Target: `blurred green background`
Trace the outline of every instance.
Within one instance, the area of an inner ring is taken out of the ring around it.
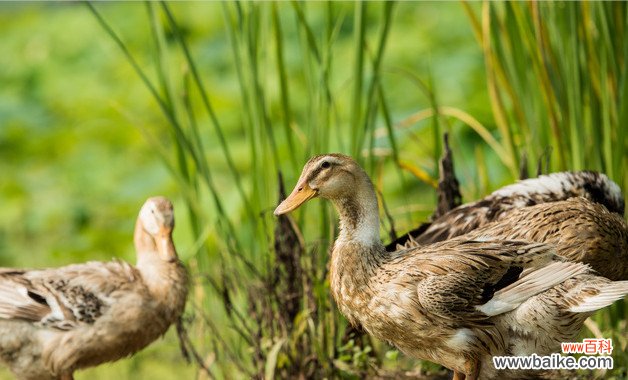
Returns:
[[[98,12],[117,35],[161,97],[160,106],[118,46],[86,5],[81,3],[0,3],[0,204],[0,266],[42,267],[118,257],[133,262],[132,232],[137,211],[146,198],[159,193],[174,200],[177,222],[175,240],[180,254],[196,274],[220,275],[238,265],[224,259],[236,246],[260,269],[266,265],[274,220],[270,214],[277,201],[277,170],[282,170],[286,187],[293,185],[307,156],[331,150],[359,156],[373,176],[401,233],[417,225],[431,214],[436,196],[431,185],[438,174],[435,158],[440,154],[440,132],[450,131],[457,173],[466,202],[514,180],[522,154],[527,154],[532,174],[541,154],[552,145],[551,170],[591,168],[606,171],[626,190],[625,90],[626,6],[542,6],[540,20],[555,23],[546,46],[557,47],[567,63],[573,51],[575,63],[547,71],[557,75],[547,80],[534,59],[523,55],[535,32],[534,7],[527,4],[489,8],[486,4],[403,2],[395,5],[343,3],[170,3],[168,12],[157,3],[94,3]],[[154,379],[195,378],[197,367],[183,363],[173,331],[131,359],[79,372],[77,379]],[[306,225],[306,215],[333,222],[334,213],[325,206],[299,215],[306,242],[318,241],[323,248],[333,240],[333,230],[321,236],[319,224]],[[212,334],[200,327],[196,335],[203,357],[227,361],[209,341]],[[198,305],[219,305],[219,296],[204,284],[196,282],[192,297]],[[626,335],[625,311],[621,307],[604,326]],[[501,156],[469,126],[472,122],[491,135],[503,151]],[[217,120],[212,119],[193,74],[196,69]],[[247,377],[224,365],[213,375],[226,378]],[[226,313],[205,306],[220,327]],[[479,40],[484,32],[497,48],[492,54]],[[180,37],[186,41],[194,65],[184,56]],[[589,36],[589,23],[597,27],[600,19],[608,23]],[[438,118],[429,113],[445,106]],[[589,60],[593,45],[601,49]],[[176,21],[176,29],[168,18],[169,11]],[[247,303],[241,293],[236,304]],[[581,34],[576,41],[569,28]],[[591,81],[585,75],[590,67]]]

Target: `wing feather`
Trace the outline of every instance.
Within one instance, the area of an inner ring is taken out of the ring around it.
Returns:
[[[544,267],[552,260],[558,260],[551,245],[518,241],[469,241],[458,238],[439,244],[440,253],[423,259],[420,264],[420,272],[426,274],[417,282],[417,292],[420,305],[428,312],[448,320],[469,325],[485,324],[491,316],[500,313],[488,313],[478,306],[488,303],[500,304],[507,302],[511,310],[526,299],[554,285],[578,271],[570,266],[577,266],[583,271],[587,271],[588,267],[581,264],[564,263],[560,261],[555,262],[568,267],[560,276],[551,277],[550,270],[543,271],[543,276],[536,274],[535,270]]]
[[[0,268],[0,318],[27,321],[45,327],[66,330],[85,324],[92,324],[105,313],[111,303],[116,301],[111,298],[115,291],[131,286],[140,278],[136,270],[127,263],[115,260],[110,262],[92,262],[53,269],[35,270],[20,270]]]
[[[34,322],[39,321],[49,314],[51,310],[43,297],[36,291],[29,290],[30,283],[26,281],[22,282],[0,275],[0,318],[9,319],[19,319]]]

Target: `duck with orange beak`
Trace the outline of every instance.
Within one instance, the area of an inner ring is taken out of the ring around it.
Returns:
[[[312,198],[319,197],[330,200],[338,211],[340,228],[331,255],[329,272],[331,292],[340,310],[352,324],[359,324],[370,334],[394,345],[409,356],[438,363],[454,371],[454,379],[496,378],[497,373],[490,359],[492,355],[507,355],[509,348],[509,329],[518,322],[516,310],[522,307],[528,310],[539,304],[548,305],[547,297],[569,300],[552,306],[569,315],[580,315],[572,321],[581,325],[587,315],[622,298],[628,291],[628,281],[615,282],[596,276],[586,264],[565,262],[557,256],[552,245],[522,240],[499,240],[488,237],[468,239],[463,236],[438,243],[387,253],[379,237],[379,212],[375,190],[368,176],[351,157],[340,154],[327,154],[314,157],[307,162],[293,191],[275,210],[276,216],[293,211]],[[554,327],[555,320],[539,321]]]

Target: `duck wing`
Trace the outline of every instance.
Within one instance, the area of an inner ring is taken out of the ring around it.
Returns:
[[[551,245],[518,241],[478,241],[455,239],[439,244],[436,248],[442,252],[425,259],[419,265],[420,278],[416,286],[419,303],[426,313],[432,314],[452,323],[470,326],[480,326],[488,324],[490,317],[513,310],[529,298],[556,285],[577,274],[586,272],[590,269],[584,264],[562,262],[555,255],[554,249]]]
[[[139,274],[127,263],[120,261],[106,262],[92,262],[52,269],[30,270],[0,269],[0,318],[4,319],[26,321],[42,327],[61,330],[69,330],[81,325],[92,324],[104,314],[113,300],[111,296],[117,290],[128,286],[139,278]]]
[[[51,309],[46,300],[35,288],[29,281],[22,276],[27,272],[16,270],[2,270],[0,273],[0,318],[7,319],[18,319],[33,322],[40,321],[51,313]]]

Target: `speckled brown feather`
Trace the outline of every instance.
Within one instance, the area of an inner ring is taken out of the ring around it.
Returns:
[[[565,201],[537,205],[512,211],[509,215],[499,221],[473,231],[465,236],[474,239],[480,237],[489,237],[493,239],[518,239],[552,244],[556,246],[557,254],[569,260],[588,264],[601,275],[612,280],[628,280],[628,225],[622,217],[615,213],[610,212],[603,206],[582,198],[572,198]]]
[[[94,262],[54,269],[13,271],[5,273],[0,273],[0,317],[7,319],[18,319],[36,323],[43,327],[62,330],[67,330],[83,325],[91,325],[108,309],[112,292],[119,291],[124,285],[128,288],[140,278],[138,271],[125,262],[115,260],[107,263],[99,262]],[[22,304],[17,307],[12,308],[8,301],[12,298],[16,300],[16,289],[21,291],[27,296],[21,299]]]
[[[500,189],[480,200],[462,205],[439,217],[428,225],[422,226],[397,239],[388,246],[387,250],[392,250],[440,241],[465,234],[495,221],[508,218],[511,212],[524,207],[561,201],[576,197],[582,197],[594,203],[602,205],[612,213],[623,216],[625,205],[621,190],[618,185],[603,174],[589,171],[565,172],[542,175],[537,178],[526,179]]]

